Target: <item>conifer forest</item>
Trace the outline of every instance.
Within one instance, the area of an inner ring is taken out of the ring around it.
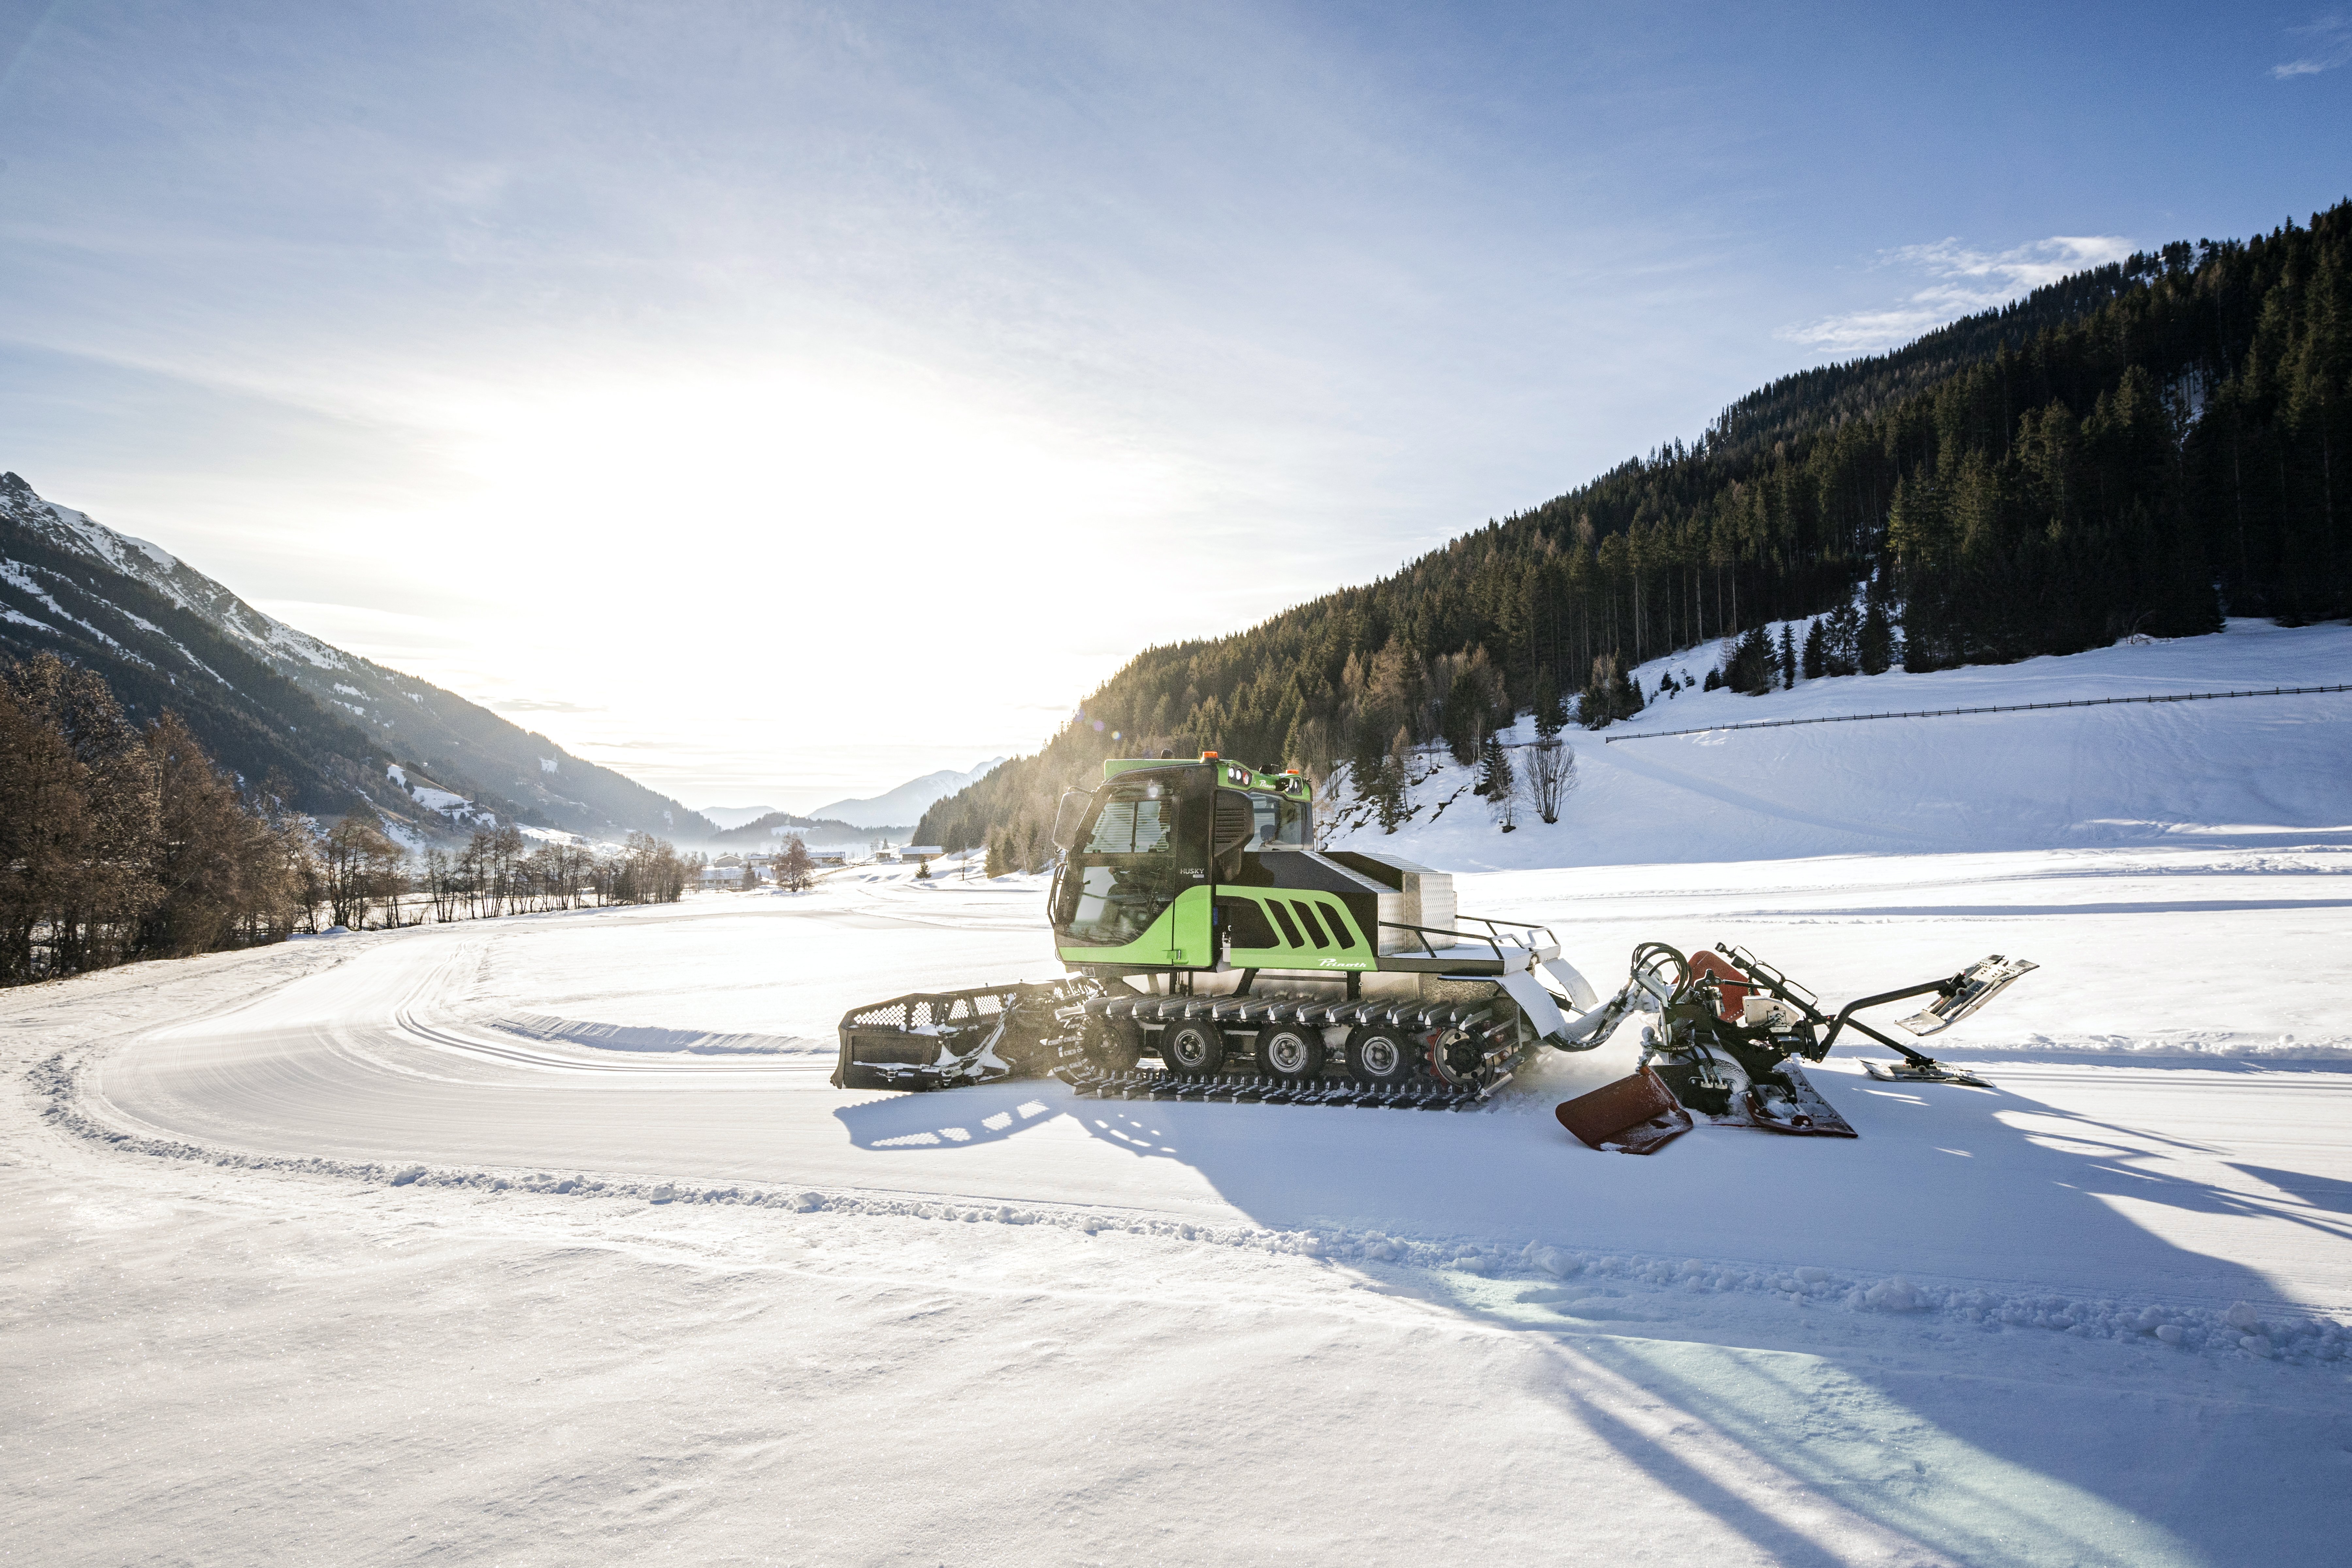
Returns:
[[[1728,406],[1691,445],[1675,441],[1539,506],[1464,534],[1377,583],[1336,591],[1234,636],[1147,649],[1114,676],[1048,745],[932,807],[916,836],[952,849],[985,843],[1019,865],[1044,865],[1055,796],[1108,756],[1213,751],[1253,763],[1371,776],[1400,746],[1443,741],[1468,762],[1486,731],[1572,692],[1588,726],[1626,716],[1644,700],[1624,673],[1646,660],[1687,648],[1713,683],[1765,690],[1784,665],[1809,676],[2001,662],[2099,647],[2133,633],[2169,638],[2219,631],[2224,614],[2300,623],[2352,613],[2352,203],[2247,240],[2180,242],[2070,277],[1885,354],[1792,374]],[[1767,646],[1766,623],[1814,618],[1801,646]]]

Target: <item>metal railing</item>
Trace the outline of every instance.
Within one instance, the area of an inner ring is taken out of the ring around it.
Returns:
[[[1487,945],[1493,952],[1497,964],[1507,963],[1503,950],[1506,944],[1530,952],[1544,944],[1558,952],[1559,941],[1547,926],[1518,922],[1505,922],[1476,916],[1456,916],[1458,921],[1475,922],[1486,928],[1486,934],[1455,929],[1424,927],[1402,922],[1379,921],[1380,929],[1412,932],[1420,941],[1424,957],[1439,958],[1439,950],[1428,941],[1433,934],[1450,938],[1447,947]],[[1541,932],[1544,942],[1538,944],[1528,933]]]

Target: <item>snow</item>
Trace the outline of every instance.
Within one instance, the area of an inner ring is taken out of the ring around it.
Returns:
[[[1457,879],[1465,911],[1549,922],[1571,960],[1605,984],[1636,940],[1742,942],[1835,1001],[2014,952],[2043,966],[1933,1044],[1991,1089],[1875,1083],[1844,1046],[1813,1077],[1862,1135],[1851,1143],[1703,1129],[1649,1160],[1591,1153],[1560,1132],[1551,1105],[1631,1068],[1633,1030],[1590,1058],[1554,1056],[1482,1113],[1452,1115],[1080,1100],[1050,1080],[910,1096],[836,1092],[824,1081],[842,1011],[907,991],[1055,974],[1038,879],[846,868],[809,892],[457,923],[140,966],[0,995],[0,1045],[17,1073],[0,1106],[0,1444],[12,1548],[36,1561],[739,1560],[874,1563],[1612,1561],[1923,1563],[2333,1563],[2352,1518],[2352,1031],[2344,1023],[2342,781],[2262,781],[2258,746],[2306,766],[2332,721],[2278,700],[2151,710],[2170,730],[2019,736],[2064,715],[2001,715],[1950,750],[1951,793],[2000,781],[1971,757],[2004,748],[2060,776],[2014,786],[2050,809],[2028,826],[1928,808],[1930,847],[1858,852],[1811,816],[1896,806],[1871,767],[1792,781],[1830,753],[1673,753],[1668,784],[1627,770],[1585,733],[1587,818],[1503,836],[1457,805],[1381,845],[1442,866],[1451,832],[1506,865]],[[2217,662],[2254,643],[2292,663],[2341,629],[2201,639]],[[1855,747],[1889,723],[1761,732]],[[2103,838],[2080,823],[2126,816],[2166,829]]]
[[[1758,699],[1726,690],[1684,692],[1603,731],[1568,730],[1580,779],[1551,826],[1523,806],[1515,833],[1501,835],[1465,770],[1444,759],[1412,792],[1417,816],[1392,837],[1368,823],[1341,774],[1332,819],[1350,826],[1335,838],[1453,869],[1678,863],[1846,856],[2196,844],[2252,849],[2278,845],[2352,847],[2351,692],[1832,724],[1640,739],[1644,732],[1717,723],[2198,691],[2352,683],[2352,627],[2332,625],[2290,630],[2234,619],[2224,635],[1938,672],[1826,679]],[[1649,692],[1667,668],[1703,674],[1711,652],[1653,661],[1639,672]],[[1533,741],[1525,719],[1506,741]]]

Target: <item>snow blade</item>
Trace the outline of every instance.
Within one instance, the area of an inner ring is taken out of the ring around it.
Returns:
[[[1654,1071],[1645,1066],[1633,1074],[1558,1106],[1555,1112],[1562,1126],[1591,1148],[1648,1155],[1694,1126],[1691,1117]]]

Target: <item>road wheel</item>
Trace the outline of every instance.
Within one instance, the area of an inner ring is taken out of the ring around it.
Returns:
[[[1198,1021],[1171,1022],[1163,1031],[1160,1043],[1160,1058],[1171,1071],[1190,1075],[1202,1076],[1217,1074],[1222,1068],[1226,1049],[1222,1032],[1210,1023]]]
[[[1297,1026],[1282,1026],[1266,1030],[1257,1037],[1256,1050],[1261,1068],[1274,1077],[1288,1080],[1307,1079],[1320,1076],[1325,1051],[1319,1031]]]
[[[1412,1077],[1422,1054],[1417,1047],[1419,1044],[1409,1033],[1389,1025],[1366,1025],[1353,1031],[1347,1041],[1347,1057],[1351,1073],[1360,1079],[1374,1083],[1395,1084]]]
[[[1131,1019],[1092,1019],[1087,1044],[1090,1054],[1100,1068],[1108,1073],[1120,1074],[1134,1071],[1142,1052],[1143,1039],[1141,1027]]]

